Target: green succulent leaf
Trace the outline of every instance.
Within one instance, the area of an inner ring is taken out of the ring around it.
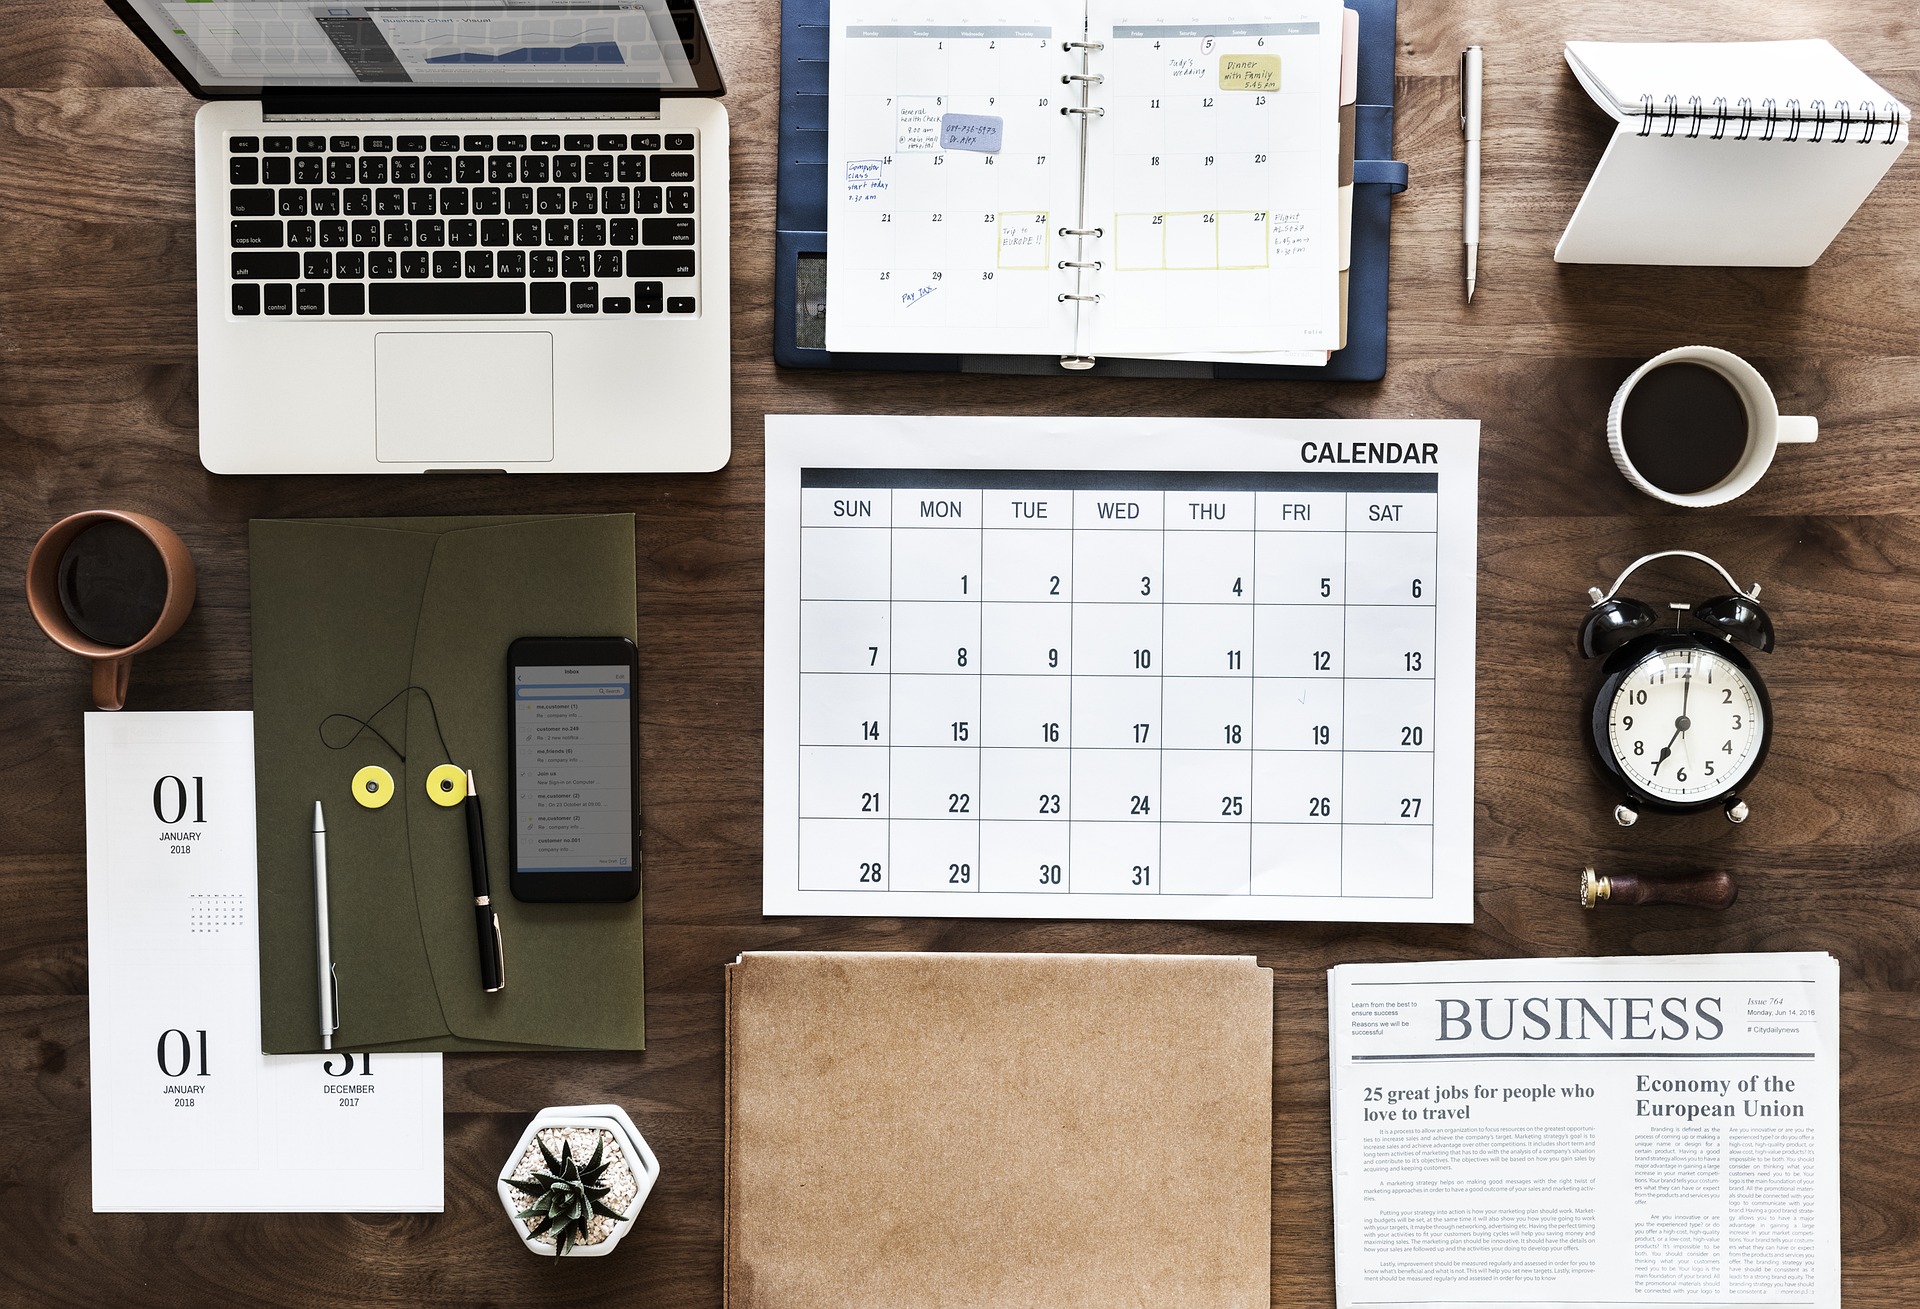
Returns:
[[[543,1217],[531,1226],[528,1232],[528,1237],[536,1237],[546,1232],[551,1225],[551,1218]]]
[[[624,1220],[625,1215],[595,1199],[591,1203],[591,1212],[616,1221]]]
[[[604,1150],[605,1140],[604,1136],[596,1135],[595,1149],[591,1158],[582,1172],[593,1172],[602,1167],[602,1158]]]
[[[562,1170],[562,1164],[560,1158],[556,1157],[546,1143],[544,1137],[537,1132],[534,1138],[546,1163],[549,1173],[559,1174]]]
[[[537,1197],[545,1193],[546,1189],[545,1184],[529,1179],[508,1178],[507,1181],[508,1185],[526,1195]]]

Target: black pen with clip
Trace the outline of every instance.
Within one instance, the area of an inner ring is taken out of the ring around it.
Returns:
[[[467,791],[464,806],[473,894],[478,937],[480,970],[483,989],[490,994],[504,989],[504,956],[498,917],[491,904],[490,884],[481,808],[472,771],[466,770]]]

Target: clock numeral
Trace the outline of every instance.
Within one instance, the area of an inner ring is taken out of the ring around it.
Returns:
[[[1733,692],[1731,688],[1723,688],[1723,704],[1730,705],[1733,703]]]
[[[1637,705],[1645,705],[1648,701],[1648,692],[1644,689],[1636,689],[1627,691],[1627,703]]]
[[[1736,713],[1733,717],[1732,730],[1742,730],[1743,724],[1743,717]]]

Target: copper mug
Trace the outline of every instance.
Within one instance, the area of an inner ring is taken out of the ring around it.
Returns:
[[[92,699],[101,710],[119,710],[125,705],[133,656],[159,646],[179,629],[190,612],[196,593],[196,573],[191,555],[179,537],[165,525],[143,514],[114,510],[91,510],[70,515],[50,527],[35,545],[27,564],[27,598],[35,620],[57,645],[92,662]],[[62,596],[82,583],[76,571],[83,566],[79,558],[69,559],[68,550],[83,533],[103,523],[118,523],[140,534],[157,555],[164,578],[164,594],[157,617],[145,633],[125,644],[105,644],[81,631]]]

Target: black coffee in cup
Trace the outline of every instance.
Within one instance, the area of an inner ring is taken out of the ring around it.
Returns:
[[[1749,432],[1749,417],[1744,400],[1735,385],[1719,371],[1695,362],[1670,362],[1643,375],[1625,400],[1620,426],[1621,443],[1629,460],[1646,481],[1671,494],[1698,494],[1718,485],[1734,472],[1745,456]]]
[[[131,646],[152,631],[162,615],[168,592],[167,572],[160,551],[146,535],[127,523],[103,519],[83,529],[64,550],[58,565],[58,597],[68,619],[83,636],[102,645],[117,648]]]

